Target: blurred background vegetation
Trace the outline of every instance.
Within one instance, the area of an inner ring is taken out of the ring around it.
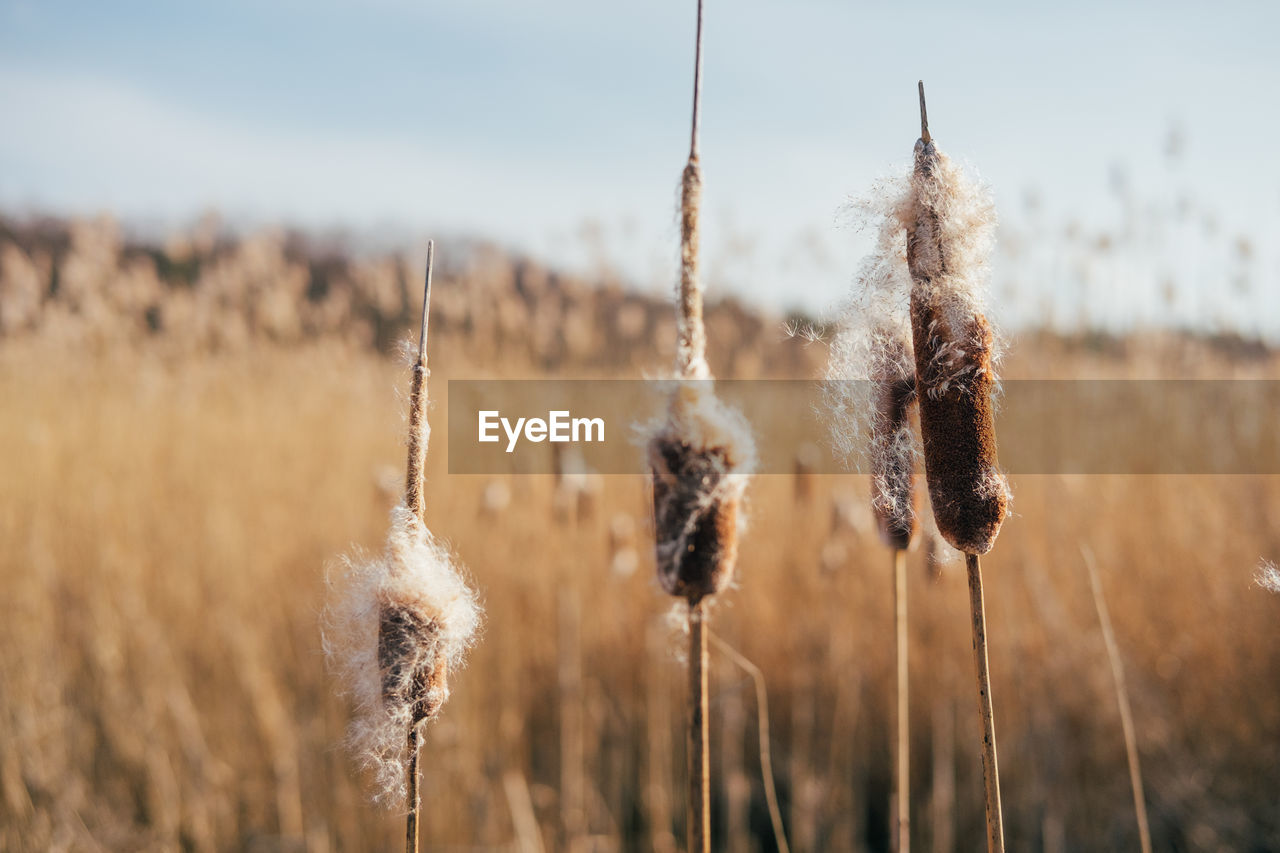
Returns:
[[[324,673],[318,624],[327,573],[350,547],[379,548],[387,510],[400,491],[406,372],[395,353],[419,314],[421,266],[416,256],[366,252],[283,229],[232,235],[212,217],[159,243],[136,239],[107,217],[80,220],[6,219],[0,229],[0,542],[6,616],[0,630],[0,845],[7,849],[371,850],[396,845],[403,824],[369,805],[341,745],[348,709]],[[477,242],[440,246],[430,340],[436,442],[429,457],[429,518],[469,565],[489,611],[485,634],[428,741],[424,780],[426,849],[677,849],[683,835],[680,647],[652,573],[647,482],[638,476],[448,476],[444,388],[448,378],[660,375],[670,362],[675,330],[668,301],[628,288],[620,276],[578,277]],[[991,652],[1010,849],[1103,850],[1137,846],[1120,725],[1080,544],[1096,553],[1129,679],[1157,849],[1261,851],[1280,848],[1274,769],[1280,765],[1280,601],[1250,583],[1258,557],[1280,555],[1280,486],[1275,477],[1145,477],[1015,476],[1015,514],[987,565]],[[863,477],[810,475],[800,457],[794,476],[763,476],[753,484],[738,588],[717,604],[716,632],[764,670],[769,691],[774,766],[793,850],[887,850],[892,670],[889,555],[877,544]],[[911,553],[913,829],[918,849],[972,849],[982,836],[981,780],[962,566],[932,534]],[[1264,341],[1238,334],[1067,332],[1022,329],[1005,366],[1008,377],[1278,377],[1280,358]],[[713,650],[713,806],[717,840],[724,850],[773,849],[759,769],[754,692],[747,675]],[[788,318],[723,298],[708,310],[713,368],[722,377],[815,377],[825,364],[825,344],[787,335]]]

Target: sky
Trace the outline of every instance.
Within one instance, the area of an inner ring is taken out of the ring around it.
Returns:
[[[675,278],[677,181],[687,153],[693,58],[694,0],[412,3],[407,0],[226,0],[219,2],[0,0],[0,211],[86,215],[108,211],[132,223],[181,225],[214,207],[233,225],[282,223],[320,230],[340,228],[397,245],[480,236],[572,270],[609,262],[639,288],[667,288]],[[931,131],[942,148],[973,168],[993,188],[1008,245],[1030,249],[996,261],[997,285],[1025,317],[1087,311],[1104,323],[1197,322],[1226,311],[1219,324],[1279,335],[1280,167],[1268,149],[1280,122],[1271,104],[1280,83],[1280,4],[1147,2],[858,4],[831,0],[706,0],[702,157],[705,185],[704,257],[711,295],[733,294],[768,306],[819,311],[840,300],[869,241],[840,212],[849,199],[907,163],[919,132],[916,81],[926,82]],[[1060,246],[1066,229],[1077,235],[1122,234],[1129,251],[1081,261]],[[1176,310],[1152,308],[1170,274],[1190,292]],[[1251,287],[1229,311],[1217,295],[1243,274]]]

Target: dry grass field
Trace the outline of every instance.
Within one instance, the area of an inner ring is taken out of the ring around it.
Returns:
[[[183,267],[169,253],[133,254],[94,232],[61,243],[8,236],[0,288],[0,459],[0,848],[7,850],[390,850],[399,842],[401,818],[372,808],[341,744],[349,710],[326,674],[319,635],[326,575],[353,546],[377,549],[401,481],[406,370],[386,351],[411,328],[413,267],[297,260],[280,241],[218,246]],[[428,517],[469,566],[488,613],[481,639],[428,740],[422,765],[426,850],[675,850],[683,836],[682,644],[653,575],[647,483],[642,476],[602,476],[568,504],[550,476],[466,477],[446,474],[444,382],[450,377],[635,376],[669,362],[672,332],[662,303],[493,261],[443,272],[431,356],[436,435],[428,465]],[[986,565],[991,666],[1010,850],[1130,850],[1138,847],[1119,714],[1080,545],[1095,553],[1129,683],[1156,850],[1258,853],[1280,849],[1280,599],[1252,585],[1258,558],[1280,556],[1280,478],[1258,476],[1014,476],[1015,513]],[[792,850],[887,850],[893,665],[890,559],[875,537],[864,476],[769,476],[752,482],[737,588],[717,601],[713,629],[766,675],[773,764]],[[925,542],[910,554],[913,835],[919,850],[977,850],[985,832],[963,564]],[[1280,376],[1277,355],[1181,338],[1086,341],[1025,334],[1010,354],[1008,376]],[[722,850],[773,850],[761,779],[754,686],[746,674],[712,647],[713,828]],[[718,375],[816,377],[826,352],[785,338],[780,321],[722,304],[708,318]],[[43,313],[10,311],[20,274],[33,269]],[[273,282],[296,288],[281,308]],[[44,290],[52,268],[62,269],[58,290]]]

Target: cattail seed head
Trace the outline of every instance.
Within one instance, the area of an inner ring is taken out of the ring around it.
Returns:
[[[845,456],[861,455],[871,472],[871,503],[881,541],[890,548],[907,549],[916,531],[915,471],[919,460],[918,444],[911,423],[911,410],[915,404],[915,371],[907,315],[911,280],[907,268],[902,225],[910,190],[904,178],[881,181],[869,195],[851,205],[859,227],[876,227],[878,238],[874,249],[858,270],[852,295],[841,311],[840,328],[832,344],[824,395],[830,414],[832,441]]]
[[[743,524],[741,505],[749,471],[754,467],[755,452],[750,433],[740,416],[719,402],[705,382],[680,385],[668,418],[652,432],[648,445],[648,459],[653,475],[655,550],[659,580],[665,592],[695,601],[724,589],[732,580],[740,529]]]
[[[409,729],[435,717],[448,696],[448,671],[459,669],[476,634],[482,614],[475,593],[468,587],[457,559],[436,540],[414,512],[402,505],[392,510],[390,530],[384,552],[376,558],[346,560],[346,571],[336,586],[324,622],[324,648],[329,663],[356,704],[357,713],[349,729],[349,745],[359,764],[372,774],[374,799],[392,806],[403,802],[405,793]]]
[[[382,681],[382,698],[384,705],[408,705],[411,709],[411,725],[434,717],[448,697],[447,672],[447,657],[439,638],[440,626],[436,620],[425,621],[421,613],[392,602],[384,602],[380,608],[377,652]]]
[[[989,199],[930,141],[922,139],[916,145],[907,219],[907,263],[912,280],[910,315],[926,475],[933,511],[941,535],[953,546],[968,554],[982,555],[991,549],[1007,512],[1008,486],[998,467],[994,426],[996,338],[983,313],[982,296],[995,213]]]

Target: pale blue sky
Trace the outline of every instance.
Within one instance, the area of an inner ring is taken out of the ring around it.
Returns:
[[[578,268],[594,260],[581,235],[584,221],[598,222],[604,252],[642,287],[665,287],[674,269],[674,190],[687,145],[693,29],[693,1],[521,3],[509,0],[414,4],[405,0],[227,0],[223,2],[0,0],[0,209],[88,213],[108,209],[134,221],[184,222],[213,205],[235,222],[287,222],[313,227],[347,226],[396,239],[475,234]],[[1031,229],[1022,204],[1029,189],[1042,199],[1042,227],[1078,220],[1088,232],[1116,224],[1123,206],[1108,177],[1120,166],[1127,174],[1135,210],[1188,196],[1226,239],[1248,236],[1263,294],[1242,307],[1238,326],[1263,311],[1280,275],[1280,169],[1269,149],[1280,121],[1271,107],[1280,79],[1280,3],[1109,3],[857,4],[827,0],[707,0],[703,155],[707,189],[706,254],[713,287],[777,306],[820,308],[840,298],[865,244],[836,224],[841,201],[908,157],[918,131],[915,80],[927,81],[932,131],[946,151],[976,166],[993,187],[1008,229]],[[1206,269],[1183,319],[1195,319],[1214,298],[1216,257],[1208,247],[1185,259],[1168,255],[1169,232],[1152,227],[1149,251],[1104,274],[1095,314],[1140,315],[1162,267]],[[1055,256],[1000,268],[1022,313],[1073,308],[1041,305],[1054,288],[1072,287],[1066,258]],[[1135,283],[1128,308],[1107,306],[1107,280]],[[1187,142],[1176,164],[1163,154],[1175,126]]]

